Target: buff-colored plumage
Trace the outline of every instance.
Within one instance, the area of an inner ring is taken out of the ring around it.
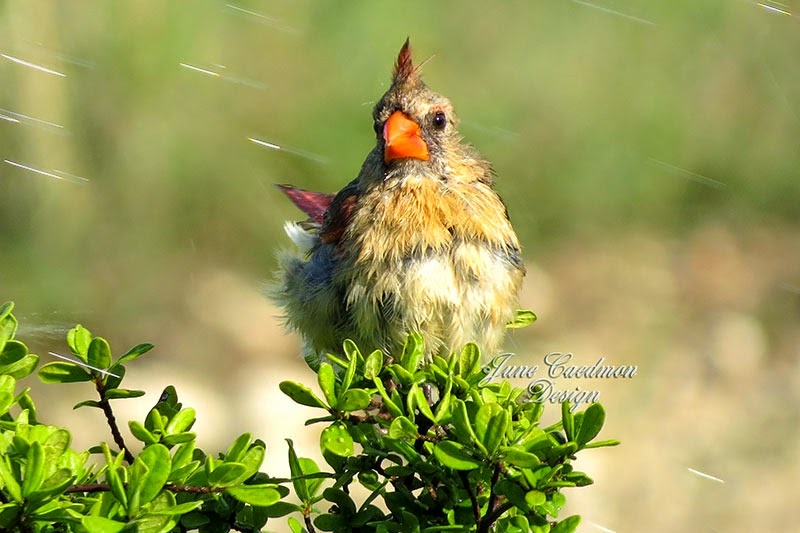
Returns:
[[[284,255],[276,299],[285,310],[288,325],[302,333],[312,363],[328,352],[339,352],[346,337],[355,341],[365,352],[377,348],[390,353],[398,351],[410,330],[422,333],[427,353],[446,355],[472,341],[478,343],[486,357],[496,352],[517,307],[517,297],[524,274],[519,244],[500,197],[493,190],[490,166],[475,150],[464,144],[456,130],[457,120],[449,100],[427,89],[413,63],[407,41],[398,58],[392,84],[373,111],[377,136],[376,146],[368,155],[357,178],[333,198],[287,187],[286,193],[311,216],[323,204],[326,214],[302,225],[290,224],[287,229],[292,239],[308,252],[306,256]],[[420,131],[401,135],[400,148],[391,148],[396,122]]]

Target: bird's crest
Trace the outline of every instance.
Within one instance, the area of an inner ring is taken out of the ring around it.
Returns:
[[[418,83],[422,81],[419,75],[421,67],[430,60],[433,56],[430,57],[418,65],[413,65],[412,52],[409,39],[407,38],[398,55],[393,74],[393,84]]]
[[[418,77],[415,67],[413,65],[410,42],[408,38],[407,38],[398,55],[394,70],[393,79],[396,82],[401,82],[409,79],[413,77]]]

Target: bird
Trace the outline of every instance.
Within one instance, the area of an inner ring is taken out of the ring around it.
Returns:
[[[495,355],[505,335],[505,326],[514,316],[525,271],[519,242],[504,203],[493,187],[494,173],[488,161],[463,140],[457,129],[459,121],[449,100],[428,88],[414,62],[408,38],[397,55],[389,88],[379,99],[372,112],[375,146],[369,151],[356,178],[335,194],[315,192],[288,185],[278,186],[309,219],[285,224],[285,230],[300,252],[283,252],[272,296],[285,313],[285,325],[303,335],[305,360],[315,369],[328,353],[341,353],[344,340],[352,339],[364,354],[379,349],[389,357],[399,354],[410,331],[419,333],[423,338],[425,362],[436,356],[449,357],[473,341],[485,358]]]

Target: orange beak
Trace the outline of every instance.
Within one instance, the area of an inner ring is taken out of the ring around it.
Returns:
[[[383,135],[385,143],[384,154],[384,159],[387,163],[395,159],[412,158],[423,160],[429,160],[428,149],[427,145],[420,135],[419,125],[400,111],[395,111],[384,124]]]

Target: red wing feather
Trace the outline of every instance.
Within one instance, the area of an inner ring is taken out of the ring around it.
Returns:
[[[288,185],[277,185],[292,201],[297,207],[317,223],[322,224],[325,213],[336,195],[305,190]]]
[[[323,224],[320,230],[320,238],[323,243],[328,244],[334,244],[339,242],[349,225],[360,194],[358,183],[358,179],[351,182],[338,193],[333,200],[324,218]]]

